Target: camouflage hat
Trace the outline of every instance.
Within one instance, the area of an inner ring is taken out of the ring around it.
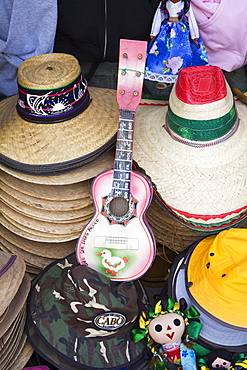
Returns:
[[[80,265],[77,261],[74,253],[51,264],[33,281],[33,286],[29,295],[27,328],[30,342],[40,355],[50,360],[54,365],[59,365],[59,369],[68,369],[62,365],[68,362],[73,368],[102,369],[119,369],[127,367],[134,362],[138,363],[146,355],[146,342],[134,343],[131,336],[131,330],[138,326],[138,316],[143,308],[147,307],[147,297],[139,281],[118,283],[84,265]]]

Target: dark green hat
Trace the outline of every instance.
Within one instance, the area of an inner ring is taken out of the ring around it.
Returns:
[[[141,311],[147,307],[147,297],[144,290],[139,281],[117,283],[84,265],[80,265],[77,261],[74,252],[72,255],[51,264],[37,276],[33,283],[28,302],[28,313],[27,328],[30,342],[40,355],[49,359],[52,364],[59,365],[59,369],[68,369],[63,363],[70,364],[71,368],[112,369],[118,369],[128,366],[134,362],[146,361],[146,340],[134,344],[130,331],[138,326],[138,318]]]

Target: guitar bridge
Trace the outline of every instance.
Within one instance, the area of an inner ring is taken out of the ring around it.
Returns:
[[[96,236],[94,239],[94,247],[97,248],[113,249],[126,250],[138,250],[139,248],[139,242],[137,238],[118,237],[114,237]]]

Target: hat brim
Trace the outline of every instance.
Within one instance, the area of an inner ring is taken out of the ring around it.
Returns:
[[[92,162],[114,145],[115,141],[118,124],[118,108],[115,90],[92,87],[89,90],[92,101],[87,109],[76,117],[64,122],[52,124],[38,124],[26,121],[19,116],[16,110],[17,95],[12,96],[3,100],[0,104],[1,116],[0,120],[1,128],[1,135],[0,137],[2,150],[1,157],[2,162],[10,168],[26,173],[33,174],[37,173],[46,175],[67,172],[72,169],[75,169]]]
[[[47,231],[39,231],[39,230],[27,227],[21,223],[16,221],[12,218],[6,217],[2,214],[0,215],[1,223],[4,227],[15,234],[24,238],[38,242],[55,243],[62,243],[71,241],[79,237],[78,231],[76,232],[65,234],[62,229],[60,233],[56,234],[52,233],[48,233]],[[90,216],[84,225],[92,218]]]
[[[144,355],[147,349],[145,339],[136,344],[132,341],[131,333],[131,329],[138,326],[137,319],[132,323],[132,327],[127,330],[105,336],[99,336],[88,338],[81,336],[75,328],[70,326],[61,316],[56,318],[51,325],[46,321],[45,328],[42,322],[42,317],[31,314],[37,306],[38,299],[35,287],[42,287],[42,284],[52,272],[59,275],[59,269],[57,264],[65,264],[65,259],[61,259],[56,261],[45,268],[39,276],[34,281],[34,285],[29,296],[28,307],[29,333],[31,329],[35,331],[37,335],[47,348],[56,352],[57,356],[71,363],[71,366],[76,365],[80,367],[80,365],[97,369],[117,369],[125,366],[131,361],[140,356]],[[77,261],[74,253],[66,258],[67,262],[73,267],[79,265]],[[76,343],[76,352],[68,350],[72,343]],[[32,335],[28,335],[32,345]],[[50,301],[51,307],[51,311],[54,306]],[[50,326],[48,331],[46,325]],[[138,285],[140,283],[134,282]],[[139,298],[141,302],[140,293]]]
[[[195,229],[211,229],[234,224],[246,217],[247,191],[246,187],[247,169],[247,108],[241,102],[236,102],[237,109],[240,122],[238,129],[231,137],[220,143],[206,147],[194,147],[181,143],[170,136],[164,127],[167,110],[167,106],[141,105],[137,109],[133,158],[141,169],[149,176],[157,189],[157,195],[169,211],[178,219]]]
[[[21,352],[18,354],[17,358],[14,357],[11,362],[11,369],[14,370],[19,370],[23,368],[27,363],[31,356],[34,351],[33,347],[30,344],[27,339],[27,335],[23,335],[24,340],[25,340],[23,348],[21,348]]]
[[[2,224],[0,226],[0,230],[2,237],[10,243],[16,246],[16,248],[22,249],[28,253],[33,254],[34,258],[44,257],[46,259],[59,259],[64,257],[62,256],[72,253],[75,249],[76,244],[76,240],[72,240],[67,242],[52,243],[42,242],[36,241],[32,239],[28,239],[11,231]]]
[[[17,256],[16,260],[14,262],[7,271],[5,271],[1,277],[0,312],[0,317],[4,312],[7,307],[8,307],[15,296],[21,284],[25,274],[25,262],[21,257]],[[1,268],[3,268],[8,262],[11,257],[11,254],[6,253],[0,250],[0,254]]]
[[[189,306],[194,305],[200,314],[200,321],[202,325],[199,337],[199,342],[212,348],[225,348],[230,351],[237,352],[247,351],[247,332],[227,325],[226,323],[213,316],[199,305],[197,301],[195,301],[191,295],[187,286],[186,270],[192,253],[194,253],[195,249],[201,240],[191,245],[188,249],[186,256],[179,255],[175,258],[177,259],[173,274],[169,276],[168,285],[168,290],[173,299],[179,300],[180,298],[184,298]],[[211,297],[211,304],[215,299]]]
[[[33,183],[16,178],[1,170],[2,190],[14,198],[32,206],[38,208],[53,210],[72,210],[81,208],[92,203],[92,201],[89,202],[88,198],[90,198],[91,179],[71,184],[62,185],[50,185]],[[41,206],[38,202],[42,202]]]
[[[0,330],[0,337],[2,338],[4,334],[7,330],[12,324],[22,309],[26,302],[27,298],[30,288],[30,279],[28,275],[29,274],[25,274],[17,293],[10,304],[6,315],[3,321],[1,321]]]
[[[42,176],[40,172],[39,172],[34,175],[32,175],[13,170],[1,164],[0,165],[0,169],[6,173],[18,179],[31,183],[35,184],[48,185],[68,185],[85,181],[93,178],[100,173],[107,170],[112,169],[114,159],[115,149],[111,149],[96,160],[80,168],[74,170],[67,173],[59,174],[52,174],[52,176],[48,176],[46,175]]]
[[[235,256],[244,256],[246,251],[247,241],[246,237],[247,233],[246,229],[231,229],[215,235],[212,235],[199,242],[190,257],[188,262],[186,279],[189,293],[192,299],[197,302],[197,307],[199,304],[203,311],[223,322],[228,326],[238,330],[242,330],[246,332],[247,339],[247,314],[246,307],[247,301],[245,292],[247,285],[247,270],[242,275],[241,270],[245,268],[243,261],[239,267],[239,271],[234,273],[230,270],[235,262]],[[217,257],[220,261],[220,266],[224,267],[223,271],[225,272],[226,279],[230,279],[225,282],[222,273],[222,269],[218,270]],[[214,262],[209,263],[209,251],[215,255]],[[224,236],[226,232],[230,235],[224,243]],[[237,257],[238,264],[242,261]],[[238,250],[236,254],[234,250]],[[217,273],[213,273],[217,269]],[[232,244],[231,250],[230,243]]]

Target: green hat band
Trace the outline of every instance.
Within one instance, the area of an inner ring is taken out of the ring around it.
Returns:
[[[170,107],[168,107],[167,118],[166,124],[170,130],[181,138],[193,141],[197,141],[204,142],[218,139],[224,136],[230,132],[233,128],[237,121],[237,115],[234,103],[231,110],[226,114],[218,118],[207,120],[198,120],[188,119],[182,118],[173,113]]]

